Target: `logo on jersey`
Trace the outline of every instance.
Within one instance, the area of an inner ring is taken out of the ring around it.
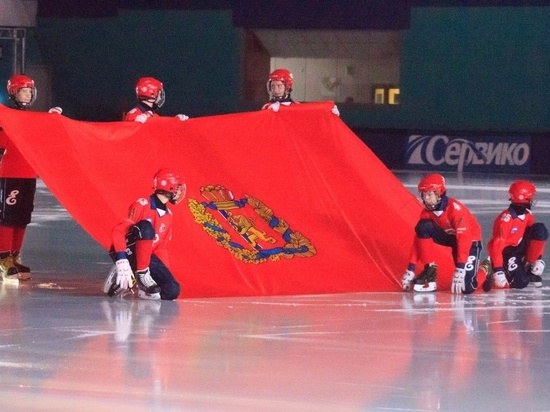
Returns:
[[[287,259],[295,257],[309,257],[316,254],[316,250],[309,240],[299,232],[292,230],[286,221],[275,215],[275,212],[258,199],[249,195],[236,199],[231,191],[220,185],[210,185],[200,188],[200,194],[205,200],[200,201],[190,198],[188,202],[188,206],[196,221],[218,244],[229,251],[233,256],[242,261],[255,264],[279,260],[283,257]]]
[[[19,193],[19,190],[12,190],[8,196],[6,198],[6,203],[9,205],[15,205],[17,202],[17,198],[16,198]]]

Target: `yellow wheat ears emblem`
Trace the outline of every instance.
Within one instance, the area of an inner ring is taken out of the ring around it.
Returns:
[[[257,198],[247,195],[237,200],[231,191],[221,185],[209,185],[201,187],[200,194],[206,200],[200,201],[190,198],[188,202],[188,206],[196,222],[201,225],[204,231],[214,239],[220,245],[241,261],[256,264],[268,261],[277,261],[283,258],[290,259],[296,257],[310,257],[316,254],[316,250],[309,240],[300,233],[291,229],[288,223],[275,215],[273,211]]]

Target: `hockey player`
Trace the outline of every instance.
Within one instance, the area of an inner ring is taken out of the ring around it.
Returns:
[[[481,239],[481,229],[476,219],[466,206],[453,198],[447,197],[444,177],[439,174],[429,174],[424,177],[417,186],[425,209],[421,213],[420,219],[415,228],[416,234],[410,256],[409,265],[402,278],[402,286],[404,290],[409,290],[414,284],[414,290],[421,292],[436,291],[437,267],[434,257],[434,243],[451,248],[455,269],[450,292],[468,294],[473,293],[477,287],[477,273],[479,257],[482,248]],[[419,275],[415,278],[415,271],[418,261],[424,262],[425,266]]]
[[[130,206],[127,218],[113,229],[110,257],[115,261],[115,266],[106,279],[104,285],[104,292],[110,296],[117,295],[123,295],[137,283],[138,296],[147,299],[157,299],[172,300],[177,298],[180,292],[180,286],[170,271],[167,246],[172,236],[172,213],[167,204],[177,204],[185,197],[186,187],[183,178],[169,169],[160,169],[154,177],[154,193],[147,198],[140,198]]]
[[[501,212],[495,220],[493,226],[492,237],[488,244],[488,251],[493,271],[494,286],[498,288],[508,287],[521,289],[525,287],[531,282],[536,287],[542,287],[542,275],[545,265],[542,259],[544,251],[545,243],[548,237],[548,231],[544,223],[536,222],[531,210],[535,200],[536,188],[532,182],[525,180],[516,180],[509,186],[510,204],[508,208]]]
[[[144,123],[151,117],[159,117],[157,112],[163,105],[165,101],[165,94],[162,82],[152,77],[141,77],[136,84],[136,94],[138,102],[137,106],[128,112],[125,117],[125,121],[134,121]],[[184,121],[189,119],[189,117],[183,114],[175,115],[179,120]]]
[[[27,266],[23,265],[21,261],[21,251],[27,226],[30,222],[34,204],[37,174],[12,142],[0,129],[0,146],[4,151],[0,164],[0,271],[4,279],[27,280],[31,278],[31,269]],[[23,74],[16,74],[7,81],[7,89],[12,108],[19,110],[29,110],[36,99],[37,93],[34,81],[29,77]],[[54,106],[48,113],[62,114],[62,109]]]
[[[288,69],[279,68],[270,73],[267,83],[267,90],[270,100],[261,109],[270,109],[276,112],[280,109],[281,106],[290,106],[300,103],[295,101],[291,98],[291,94],[293,85],[293,75]],[[330,112],[338,116],[340,115],[339,110],[335,104]]]
[[[293,85],[293,75],[289,70],[280,68],[282,69],[277,69],[270,73],[266,87],[270,100],[261,109],[270,109],[274,111],[278,111],[281,105],[286,106],[290,106],[293,104],[299,104],[291,98],[291,94]]]

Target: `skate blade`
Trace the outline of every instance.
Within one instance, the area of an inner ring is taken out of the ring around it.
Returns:
[[[108,296],[115,296],[120,299],[124,299],[127,297],[131,297],[134,293],[134,289],[130,288],[131,289],[121,289],[119,288],[111,295]]]
[[[103,292],[109,294],[111,289],[113,286],[114,282],[114,278],[116,275],[116,267],[117,266],[113,265],[106,278],[103,285]]]
[[[435,291],[437,290],[437,286],[436,282],[426,282],[428,283],[420,284],[415,284],[414,287],[414,291],[419,292],[430,292]]]
[[[153,300],[159,300],[160,298],[160,292],[158,293],[149,294],[146,292],[140,289],[138,289],[138,296],[140,299]]]

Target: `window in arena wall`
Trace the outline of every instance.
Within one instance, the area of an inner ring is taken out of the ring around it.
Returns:
[[[395,105],[400,103],[400,89],[395,85],[389,85],[379,84],[373,86],[372,90],[373,100],[374,104],[382,104]]]
[[[402,31],[393,30],[384,31],[368,30],[282,30],[260,29],[254,30],[254,34],[269,56],[269,71],[279,68],[285,68],[291,71],[294,77],[293,99],[299,101],[317,101],[332,100],[338,103],[369,104],[399,104],[400,59]],[[263,95],[267,98],[265,87],[269,72],[263,74],[264,81],[252,83],[258,89],[257,93],[249,93],[249,95]],[[385,86],[382,97],[378,97],[373,91],[373,87]],[[252,77],[245,73],[246,78]],[[252,67],[259,67],[256,63]]]

